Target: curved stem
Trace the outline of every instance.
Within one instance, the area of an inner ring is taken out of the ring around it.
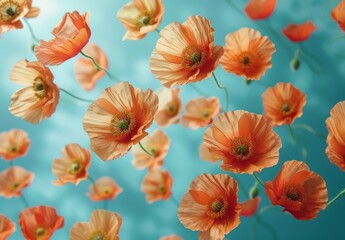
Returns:
[[[289,57],[290,57],[290,55],[292,51],[289,46],[289,45],[284,42],[281,37],[275,30],[271,23],[270,23],[269,19],[266,19],[265,24],[266,22],[266,26],[269,31],[276,39],[280,45],[282,45],[286,52]]]
[[[25,208],[31,207],[30,206],[28,202],[23,194],[23,192],[20,197],[21,200]]]
[[[277,238],[277,234],[274,228],[269,224],[262,220],[260,216],[259,217],[258,215],[256,220],[270,231],[271,234],[273,239],[276,240]]]
[[[39,40],[35,35],[32,28],[27,19],[24,18],[22,19],[23,21],[27,26],[30,32],[32,40],[37,43],[39,43]]]
[[[214,73],[213,71],[212,74],[212,75],[214,79],[216,84],[219,89],[223,89],[225,93],[225,102],[226,100],[225,107],[225,111],[228,111],[228,106],[229,98],[227,88],[223,85],[221,85]]]
[[[345,195],[345,189],[344,189],[338,193],[334,198],[327,203],[327,206],[329,206],[335,202],[344,195]]]
[[[75,95],[60,87],[60,90],[65,93],[74,98],[80,101],[85,102],[91,103],[94,102],[94,101],[82,98],[79,97]]]
[[[276,206],[269,205],[264,207],[263,206],[259,212],[255,214],[256,219],[255,220],[252,227],[252,239],[254,240],[256,239],[256,235],[257,227],[258,223],[260,223],[265,227],[271,232],[272,236],[273,239],[277,239],[277,235],[275,229],[270,225],[262,220],[260,216],[268,210],[272,209]]]
[[[305,60],[307,64],[311,69],[313,71],[316,73],[322,73],[323,71],[323,64],[319,61],[317,57],[307,50],[302,43],[300,43],[300,47],[302,55],[302,56],[304,55],[305,56],[304,60]],[[309,62],[307,58],[308,58],[313,61],[317,65],[316,69],[314,66],[312,66],[311,62]]]
[[[244,184],[243,183],[237,176],[233,175],[232,176],[237,182],[239,187],[239,191],[240,189],[242,193],[245,199],[246,199],[250,198],[249,193],[246,189]]]
[[[93,187],[96,193],[97,193],[97,188],[95,182],[92,177],[88,176],[87,178],[89,179],[92,184]]]
[[[303,129],[316,136],[320,138],[325,140],[327,136],[323,134],[318,132],[314,129],[308,125],[306,124],[296,124],[292,127],[296,128],[300,128]]]
[[[175,197],[174,195],[170,195],[172,196],[170,197],[172,201],[176,204],[177,208],[179,206],[179,202]]]
[[[263,182],[261,180],[254,171],[253,175],[256,180],[261,186],[265,188],[265,186]]]
[[[139,145],[144,152],[150,156],[153,157],[153,156],[149,151],[145,149],[143,145],[142,146],[141,142],[139,142]]]
[[[188,84],[188,86],[189,86],[198,93],[203,96],[205,96],[209,95],[205,93],[201,90],[195,85],[192,83]]]
[[[160,30],[159,29],[155,29],[155,31],[159,34],[160,34]]]
[[[288,124],[289,131],[291,136],[291,141],[292,145],[296,145],[296,140],[294,132],[291,124]]]

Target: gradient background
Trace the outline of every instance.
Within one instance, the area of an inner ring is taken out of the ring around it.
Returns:
[[[260,81],[272,86],[278,82],[291,82],[307,95],[307,104],[304,108],[303,116],[295,122],[308,124],[326,135],[325,121],[330,110],[337,102],[345,99],[344,93],[345,60],[338,56],[344,48],[344,39],[333,40],[343,34],[330,16],[330,11],[340,1],[318,0],[300,0],[278,1],[275,12],[269,20],[278,32],[290,22],[301,23],[311,19],[318,28],[304,45],[310,51],[322,61],[324,69],[322,74],[316,75],[302,62],[300,69],[296,72],[291,72],[289,65],[290,58],[272,35],[263,28],[265,22],[256,23],[235,11],[223,0],[163,0],[165,7],[165,13],[159,29],[174,21],[183,22],[191,15],[201,15],[211,20],[213,26],[216,45],[224,45],[224,39],[227,34],[246,26],[256,28],[276,43],[277,52],[273,55],[273,66]],[[4,33],[0,39],[0,132],[16,128],[22,129],[28,132],[31,143],[28,155],[15,161],[15,165],[19,165],[35,173],[35,181],[23,192],[31,206],[44,205],[54,206],[59,214],[65,217],[65,227],[55,232],[52,239],[64,240],[68,239],[71,226],[78,221],[87,221],[93,209],[102,208],[103,203],[91,202],[86,195],[91,182],[83,181],[77,186],[70,184],[59,187],[52,185],[54,178],[51,171],[52,161],[55,157],[59,157],[61,151],[66,144],[75,142],[89,149],[89,139],[82,127],[82,119],[89,104],[78,102],[63,93],[56,111],[53,116],[37,125],[33,125],[11,115],[8,110],[11,95],[22,87],[9,81],[9,73],[14,64],[24,58],[34,62],[35,57],[30,48],[30,34],[26,26],[24,29]],[[90,11],[90,26],[92,33],[90,41],[98,44],[108,56],[110,64],[110,72],[124,81],[128,81],[136,87],[156,90],[162,86],[150,71],[148,64],[158,36],[156,32],[149,33],[145,38],[139,41],[122,41],[122,36],[126,32],[116,17],[116,13],[128,0],[113,1],[109,0],[34,0],[32,5],[41,7],[41,13],[38,18],[28,20],[38,37],[47,40],[52,39],[51,30],[58,24],[64,13],[77,10],[81,13]],[[94,153],[89,173],[95,179],[104,176],[112,176],[124,190],[115,200],[109,203],[109,209],[120,213],[123,219],[120,235],[121,239],[130,240],[152,240],[175,233],[187,240],[197,239],[197,233],[184,228],[177,218],[177,206],[170,200],[147,204],[144,195],[139,188],[146,171],[137,171],[131,164],[133,154],[129,153],[116,161],[103,162]],[[198,150],[205,128],[195,131],[176,124],[164,129],[171,140],[171,146],[163,168],[169,170],[174,179],[173,194],[179,200],[187,190],[191,181],[201,173],[224,173],[218,165],[200,160]],[[298,221],[289,214],[282,214],[280,206],[265,213],[262,218],[275,228],[279,239],[285,240],[296,239],[340,239],[344,232],[345,197],[320,213],[317,219],[310,221]],[[329,162],[325,154],[326,142],[299,128],[296,132],[299,144],[305,144],[309,153],[307,161],[311,169],[319,174],[326,180],[330,198],[334,197],[345,185],[345,173]],[[218,78],[229,89],[231,110],[242,109],[261,114],[263,109],[261,95],[266,88],[256,82],[246,87],[242,78],[227,73],[219,66],[216,71]],[[73,68],[77,56],[57,67],[51,67],[56,84],[79,96],[95,100],[103,89],[113,84],[107,77],[103,78],[92,92],[85,92],[74,78]],[[287,126],[283,126],[275,129],[281,137],[283,144],[278,165],[269,169],[264,169],[259,175],[264,181],[272,180],[285,160],[302,159],[300,148],[290,144]],[[24,207],[18,198],[7,199],[0,196],[0,212],[14,221],[18,221],[18,214]],[[228,235],[227,239],[250,239],[254,218],[242,218],[240,226]],[[211,78],[195,84],[198,88],[210,95],[218,96],[224,103],[224,93],[218,89]],[[182,87],[181,96],[184,104],[200,95],[188,85]],[[270,233],[260,224],[258,230],[258,239],[271,239]],[[239,176],[248,189],[254,182],[253,177],[246,174]],[[261,207],[271,204],[261,188]],[[14,240],[23,239],[17,225],[17,232],[9,239]],[[246,0],[234,0],[241,10],[247,2]],[[0,171],[4,171],[8,166],[7,162],[0,160]],[[299,46],[284,40],[293,50]],[[239,193],[239,200],[244,201],[243,194]],[[148,130],[151,132],[158,127],[154,125]]]

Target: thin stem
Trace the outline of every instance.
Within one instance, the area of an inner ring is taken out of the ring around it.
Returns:
[[[160,34],[160,30],[159,29],[155,29],[155,31],[159,34]]]
[[[308,151],[306,147],[302,146],[301,149],[302,157],[302,161],[305,162],[307,161],[308,153]]]
[[[300,47],[302,55],[303,57],[303,54],[306,58],[303,59],[306,61],[307,65],[309,64],[310,65],[309,67],[316,73],[322,73],[323,71],[323,64],[319,61],[317,57],[307,50],[302,43],[300,43]],[[317,66],[317,68],[314,68],[310,62],[308,63],[307,57],[308,58],[314,61],[314,62]]]
[[[256,180],[261,186],[265,188],[265,186],[263,182],[261,180],[254,171],[253,175]]]
[[[39,40],[35,35],[31,26],[27,20],[27,19],[24,18],[22,19],[27,26],[30,32],[32,40],[37,43],[39,43]]]
[[[219,89],[223,89],[225,93],[225,111],[228,111],[228,106],[229,98],[227,88],[225,86],[221,85],[214,73],[213,71],[212,74],[212,75],[214,79],[216,84]]]
[[[94,102],[94,101],[82,98],[79,97],[75,95],[60,87],[60,90],[65,93],[74,98],[80,101],[91,103]]]
[[[180,203],[179,202],[175,197],[174,195],[171,195],[170,199],[171,197],[171,199],[176,205],[178,207]]]
[[[231,176],[237,181],[239,188],[241,191],[245,199],[249,198],[249,196],[250,198],[249,193],[246,189],[244,184],[243,183],[237,176],[233,175]]]
[[[282,45],[286,52],[289,57],[292,51],[288,45],[284,42],[278,33],[277,33],[269,20],[270,19],[266,19],[266,21],[265,21],[267,29],[271,32],[279,43],[281,45]]]
[[[274,228],[269,224],[262,220],[260,216],[257,216],[256,220],[262,225],[265,227],[266,227],[267,230],[270,231],[271,234],[273,239],[276,240],[277,238],[277,234]]]
[[[203,96],[205,96],[209,95],[205,93],[201,90],[195,85],[192,83],[188,84],[188,86],[189,86],[198,93]]]
[[[28,208],[30,206],[28,202],[23,194],[23,192],[20,197],[21,200],[25,208]]]
[[[88,176],[87,178],[89,179],[96,193],[97,193],[97,188],[95,182],[92,177]]]
[[[268,210],[272,209],[276,206],[269,205],[264,207],[263,206],[259,212],[255,214],[255,218],[256,217],[254,224],[253,222],[252,233],[252,239],[254,240],[256,239],[256,235],[257,227],[258,223],[260,223],[270,231],[272,235],[273,239],[277,239],[277,235],[275,230],[272,226],[265,222],[264,222],[260,216]]]
[[[259,210],[258,214],[261,215],[267,211],[271,209],[273,209],[277,207],[273,205],[268,205],[263,207]]]
[[[229,5],[238,13],[243,16],[246,17],[246,16],[242,10],[234,3],[233,2],[232,0],[225,0],[228,4]]]
[[[144,152],[150,156],[153,157],[153,156],[149,151],[145,149],[143,145],[142,146],[141,142],[139,142],[139,145]]]
[[[296,140],[294,132],[291,124],[288,124],[289,131],[291,136],[291,141],[292,145],[296,145]]]
[[[328,202],[327,206],[329,206],[335,202],[344,195],[345,195],[345,189],[344,189],[338,193],[333,199]]]
[[[108,210],[108,203],[109,201],[107,199],[102,202],[104,202],[103,205],[103,209]]]
[[[318,132],[314,129],[313,128],[306,124],[296,124],[292,127],[296,128],[300,128],[303,129],[316,136],[322,139],[326,139],[327,136],[323,134]]]

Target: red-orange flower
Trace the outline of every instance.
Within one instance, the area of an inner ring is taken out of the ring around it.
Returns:
[[[90,151],[84,148],[77,144],[73,143],[65,146],[62,152],[62,158],[58,158],[54,159],[52,167],[52,171],[57,180],[53,182],[56,185],[60,186],[70,182],[76,185],[81,181],[87,179],[88,175],[88,169],[90,165],[91,157]]]
[[[344,32],[345,32],[345,0],[343,0],[332,10],[331,15],[332,19],[337,22],[340,29]]]
[[[310,36],[316,29],[316,26],[310,21],[305,22],[307,23],[299,24],[290,24],[282,30],[282,32],[290,41],[295,42],[301,42],[307,40]]]
[[[345,171],[345,121],[344,123],[345,115],[345,101],[337,103],[330,112],[330,117],[326,121],[326,126],[328,130],[327,143],[328,145],[326,149],[326,153],[330,161],[337,166],[343,171]]]
[[[110,177],[105,176],[100,178],[95,182],[95,185],[91,185],[89,189],[89,193],[88,194],[91,200],[94,201],[112,200],[122,192],[122,188],[120,188],[116,182]]]
[[[83,48],[89,40],[91,33],[88,23],[89,14],[88,12],[81,16],[76,10],[72,13],[66,13],[63,18],[58,25],[54,28],[52,34],[56,37],[48,42],[41,39],[39,45],[35,47],[35,54],[39,62],[46,65],[59,65],[69,59],[77,55]]]
[[[12,129],[11,131],[5,132],[0,133],[0,155],[4,160],[9,161],[13,160],[15,159],[26,155],[29,147],[30,145],[30,141],[26,132],[22,130],[18,129]]]
[[[302,110],[306,102],[306,95],[296,88],[290,83],[279,82],[274,87],[270,87],[266,89],[262,96],[263,102],[264,112],[264,116],[269,119],[273,126],[280,126],[284,124],[291,124],[299,117],[303,114]]]
[[[240,202],[241,208],[241,210],[240,215],[243,216],[248,217],[253,216],[256,212],[258,208],[260,200],[260,197],[256,196],[258,197],[252,198],[251,198],[241,203]]]
[[[1,214],[0,215],[0,239],[5,240],[11,235],[15,232],[16,228],[15,222],[14,224],[10,219],[9,219],[5,216]]]
[[[178,236],[174,234],[173,235],[165,236],[160,238],[160,240],[184,240]]]
[[[200,151],[201,159],[213,161],[222,160],[221,168],[228,171],[251,174],[256,171],[260,172],[263,168],[267,168],[276,165],[279,159],[279,149],[282,147],[280,138],[273,130],[268,120],[261,115],[240,110],[230,112],[222,113],[214,120],[214,124],[205,131],[202,145]]]
[[[164,88],[159,90],[156,93],[158,97],[159,101],[158,110],[154,118],[154,119],[158,126],[162,127],[166,127],[170,125],[171,124],[178,123],[179,121],[180,114],[182,110],[182,102],[179,96],[180,91],[181,90],[177,88],[171,89]]]
[[[150,66],[151,70],[158,80],[160,80],[165,87],[172,87],[175,85],[183,85],[192,82],[197,82],[209,77],[218,65],[219,59],[223,53],[223,48],[220,46],[214,46],[214,39],[213,34],[214,30],[211,26],[210,21],[203,17],[199,16],[191,16],[182,24],[175,22],[170,24],[160,31],[160,37],[152,54],[150,60]]]
[[[249,18],[253,20],[262,20],[268,18],[272,14],[275,9],[276,4],[276,0],[250,0],[246,6],[244,10]]]
[[[120,157],[128,152],[131,147],[137,143],[148,134],[145,130],[152,124],[153,119],[158,107],[158,97],[149,89],[144,92],[141,89],[135,88],[127,82],[122,82],[105,89],[101,94],[100,98],[91,104],[85,115],[83,122],[83,127],[90,137],[91,145],[92,150],[103,160],[111,160]]]
[[[31,172],[27,171],[23,168],[18,166],[13,166],[1,172],[0,173],[0,195],[1,195],[7,198],[16,197],[20,197],[22,193],[21,192],[24,188],[28,187],[32,181],[35,175]]]
[[[63,227],[64,225],[64,218],[56,213],[56,209],[52,207],[48,206],[40,206],[36,207],[31,207],[26,209],[19,213],[19,224],[23,235],[26,240],[49,240],[55,231]]]
[[[225,41],[224,54],[220,60],[220,63],[225,70],[230,73],[233,73],[238,76],[244,77],[249,80],[259,80],[272,65],[271,60],[273,53],[276,51],[275,46],[269,39],[267,36],[261,36],[260,32],[250,28],[242,28],[237,31],[232,33],[227,34]]]
[[[199,127],[204,127],[212,123],[213,119],[216,115],[218,115],[221,110],[221,108],[219,100],[217,97],[211,97],[207,99],[204,97],[200,97],[195,99],[194,99],[187,103],[186,107],[186,111],[182,117],[182,125],[189,128],[196,129],[201,128]]]
[[[178,217],[182,224],[187,228],[194,231],[200,231],[199,239],[204,240],[212,239],[213,240],[222,240],[225,234],[227,234],[238,226],[240,222],[240,215],[241,207],[238,201],[238,191],[237,182],[227,174],[219,174],[215,175],[209,174],[202,174],[192,181],[188,191],[182,198],[178,211]]]
[[[166,200],[170,198],[171,194],[171,190],[173,182],[173,180],[171,176],[168,171],[164,170],[155,170],[157,171],[148,172],[145,177],[143,181],[141,186],[141,190],[146,194],[146,199],[148,203],[150,203],[161,200],[162,199]]]
[[[282,169],[272,182],[266,182],[265,185],[266,192],[273,205],[279,205],[283,207],[285,212],[286,211],[290,212],[296,219],[303,220],[309,220],[317,217],[319,211],[327,207],[328,195],[325,181],[317,174],[309,170],[308,165],[300,161],[292,160],[284,163]]]
[[[139,40],[146,36],[146,34],[157,29],[159,24],[161,23],[164,12],[164,7],[161,0],[134,0],[128,3],[124,6],[117,12],[117,16],[127,31],[123,37],[123,41],[128,39],[133,40]]]

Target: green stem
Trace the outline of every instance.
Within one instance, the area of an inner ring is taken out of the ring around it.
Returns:
[[[239,189],[242,193],[244,198],[247,199],[250,197],[248,192],[245,187],[245,186],[241,180],[237,177],[234,175],[231,176],[237,181],[239,188]]]
[[[265,186],[263,182],[261,180],[254,171],[253,175],[256,180],[261,186],[265,188]]]
[[[60,90],[65,93],[74,98],[80,101],[85,102],[91,103],[94,102],[94,101],[82,98],[79,97],[75,95],[60,87]]]
[[[228,106],[229,98],[227,88],[223,85],[221,85],[214,73],[213,71],[212,74],[212,75],[218,88],[221,89],[223,89],[225,93],[225,111],[228,111]]]
[[[32,40],[37,43],[39,43],[39,40],[35,35],[31,26],[27,20],[27,19],[24,18],[22,19],[23,21],[27,26],[30,32]]]
[[[225,0],[230,6],[231,7],[238,13],[243,16],[246,17],[246,16],[242,10],[231,0]]]
[[[299,128],[303,129],[316,136],[320,138],[325,140],[327,136],[323,134],[318,132],[314,129],[313,128],[306,124],[296,124],[295,123],[294,128]]]
[[[323,64],[319,61],[317,57],[307,50],[301,42],[300,45],[301,52],[303,58],[303,54],[305,56],[304,60],[311,69],[313,71],[318,74],[323,72]],[[309,62],[308,58],[313,61],[318,66],[316,67],[315,68],[311,62]]]
[[[266,26],[269,32],[271,32],[271,33],[276,39],[279,44],[282,45],[286,52],[289,57],[290,57],[290,55],[292,51],[288,45],[284,42],[280,36],[275,30],[271,23],[270,23],[269,19],[266,19],[265,24],[266,22]]]
[[[296,145],[296,140],[294,132],[291,124],[288,124],[289,131],[291,136],[291,141],[292,145]]]
[[[345,189],[344,189],[338,193],[333,199],[328,202],[327,206],[329,206],[335,202],[344,195],[345,195]]]
[[[160,30],[159,29],[155,29],[155,31],[159,34],[160,34]]]
[[[104,202],[103,209],[108,210],[108,203],[109,201],[107,199],[102,202]]]
[[[95,182],[92,177],[88,176],[88,178],[92,185],[96,193],[97,193],[97,188]]]
[[[192,83],[188,84],[188,86],[189,86],[198,93],[203,96],[205,96],[209,95],[205,93],[201,90],[195,85]]]
[[[174,195],[171,195],[170,199],[171,197],[171,199],[176,205],[178,207],[180,203],[179,202],[175,197]]]
[[[256,217],[254,224],[253,222],[252,233],[252,239],[255,240],[256,238],[257,227],[258,223],[260,223],[270,231],[273,239],[277,239],[277,235],[275,229],[270,225],[262,220],[261,215],[267,211],[268,210],[275,208],[275,206],[269,205],[260,209],[260,211],[255,214],[255,218]]]
[[[142,146],[141,142],[139,142],[139,145],[144,152],[150,156],[153,157],[153,156],[149,151],[145,149],[143,145]]]
[[[23,194],[23,192],[20,197],[21,200],[25,208],[29,208],[30,204],[29,206],[28,202]]]

